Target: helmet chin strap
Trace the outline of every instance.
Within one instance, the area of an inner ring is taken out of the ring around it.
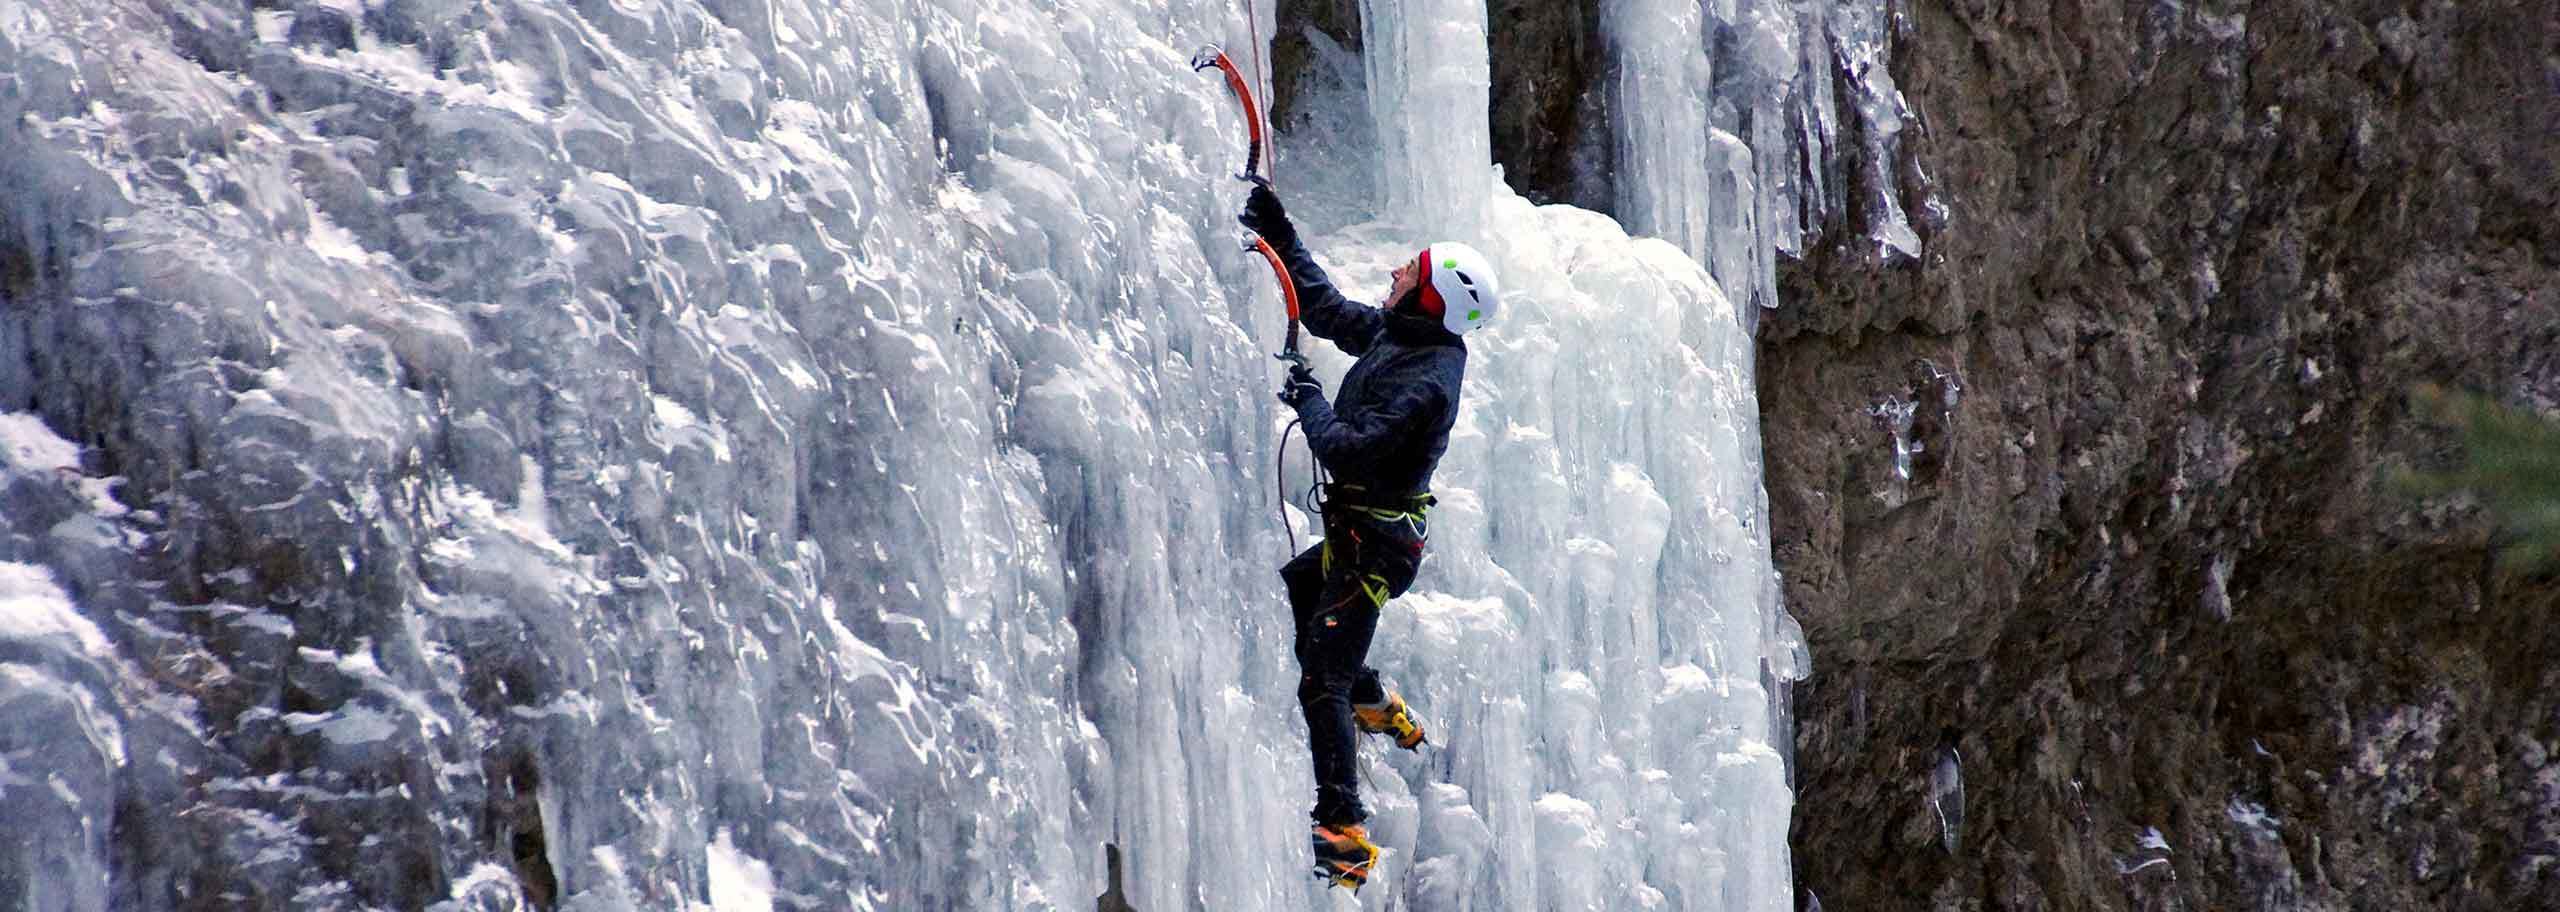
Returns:
[[[1429,316],[1421,311],[1421,289],[1418,284],[1414,287],[1408,289],[1400,296],[1391,295],[1390,299],[1380,303],[1380,308],[1390,312]]]

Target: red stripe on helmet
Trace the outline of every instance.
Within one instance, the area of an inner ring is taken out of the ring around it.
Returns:
[[[1425,247],[1417,256],[1420,269],[1417,279],[1420,309],[1426,314],[1436,319],[1445,315],[1446,305],[1432,280],[1433,263],[1429,248]]]

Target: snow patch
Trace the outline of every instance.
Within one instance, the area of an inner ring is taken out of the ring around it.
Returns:
[[[331,742],[344,746],[348,746],[385,741],[397,733],[397,727],[388,715],[377,709],[358,705],[350,705],[330,713],[288,713],[280,718],[295,734],[306,734],[316,731]]]
[[[448,895],[448,899],[458,904],[485,889],[502,891],[516,888],[517,882],[513,874],[505,868],[493,863],[483,862],[476,865],[462,877],[455,880]]]
[[[109,641],[95,624],[79,614],[69,596],[57,585],[50,570],[39,565],[0,561],[0,638],[34,642],[59,639],[77,647],[81,654],[102,659],[112,655]]]
[[[2136,843],[2143,848],[2168,852],[2170,847],[2163,834],[2155,827],[2145,826]]]
[[[2234,823],[2247,828],[2271,831],[2281,829],[2281,821],[2271,815],[2266,807],[2257,803],[2235,798],[2226,806],[2226,816]]]
[[[358,265],[389,264],[389,255],[368,251],[355,235],[329,218],[325,212],[315,208],[308,211],[309,230],[305,237],[306,246],[325,259]]]
[[[742,852],[733,845],[731,831],[724,828],[706,849],[711,909],[715,912],[772,912],[774,885],[770,870],[765,863]]]
[[[79,447],[55,435],[38,417],[28,413],[0,412],[0,460],[18,471],[37,472],[63,470],[77,470],[79,466]]]

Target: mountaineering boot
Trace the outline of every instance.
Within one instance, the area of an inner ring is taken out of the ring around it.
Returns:
[[[1311,840],[1315,858],[1313,873],[1335,886],[1346,887],[1356,892],[1372,876],[1380,850],[1367,840],[1365,827],[1358,824],[1317,824],[1312,827]]]
[[[1425,734],[1399,695],[1390,693],[1383,703],[1354,705],[1355,725],[1363,732],[1389,734],[1399,748],[1415,751],[1425,740]]]

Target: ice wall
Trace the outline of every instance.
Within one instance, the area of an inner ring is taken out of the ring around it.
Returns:
[[[1521,306],[1472,339],[1468,400],[1437,482],[1445,502],[1433,521],[1435,563],[1419,593],[1386,619],[1376,661],[1435,706],[1457,707],[1441,765],[1390,760],[1389,790],[1412,789],[1421,853],[1417,899],[1424,908],[1612,908],[1783,909],[1792,907],[1784,839],[1791,798],[1772,733],[1784,724],[1767,686],[1802,676],[1801,640],[1778,606],[1766,535],[1748,326],[1697,258],[1663,238],[1632,238],[1608,218],[1562,206],[1532,207],[1496,184],[1473,231],[1464,188],[1442,189],[1462,178],[1492,180],[1484,123],[1447,120],[1446,111],[1484,104],[1482,89],[1436,74],[1478,71],[1485,52],[1480,1],[1365,5],[1370,110],[1380,139],[1380,196],[1405,202],[1338,236],[1328,251],[1341,272],[1378,281],[1419,239],[1453,237],[1487,244]],[[1688,237],[1708,258],[1768,246],[1766,236],[1742,230]],[[1500,861],[1487,874],[1467,875],[1471,857],[1534,845],[1532,871]],[[1663,135],[1655,172],[1666,178],[1702,150]]]
[[[0,850],[0,892],[27,909],[1080,909],[1101,891],[1101,840],[1122,844],[1137,909],[1297,907],[1321,894],[1302,872],[1308,780],[1279,586],[1275,295],[1232,243],[1238,131],[1222,87],[1184,65],[1198,43],[1240,45],[1231,4],[1202,2],[523,0],[17,0],[0,4],[0,346],[0,803],[16,839]],[[1388,613],[1376,655],[1444,740],[1427,755],[1369,755],[1389,874],[1364,896],[1373,908],[1783,908],[1786,797],[1763,681],[1768,656],[1796,669],[1769,589],[1745,330],[1697,260],[1585,211],[1531,206],[1496,186],[1480,146],[1430,139],[1481,107],[1482,9],[1410,4],[1406,67],[1383,81],[1381,144],[1403,158],[1393,217],[1325,237],[1324,255],[1364,293],[1421,240],[1474,235],[1503,263],[1513,306],[1476,351],[1421,587]]]

